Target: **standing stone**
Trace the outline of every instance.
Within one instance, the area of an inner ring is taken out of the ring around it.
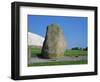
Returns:
[[[64,56],[64,52],[66,48],[66,42],[65,41],[63,32],[58,25],[54,24],[50,24],[52,25],[47,26],[46,34],[42,49],[42,52],[41,53],[44,58],[52,58],[50,59],[55,58],[60,58]]]

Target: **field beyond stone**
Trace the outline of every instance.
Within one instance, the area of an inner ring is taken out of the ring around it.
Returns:
[[[64,55],[66,56],[64,58],[54,59],[46,59],[38,58],[39,55],[41,55],[41,49],[36,48],[32,48],[32,50],[31,55],[32,53],[31,57],[32,57],[30,61],[31,63],[27,66],[45,66],[58,65],[71,65],[75,64],[73,65],[78,64],[87,64],[87,51],[81,50],[74,50],[68,49],[66,50]]]
[[[69,49],[65,51],[65,56],[86,56],[87,55],[87,51],[79,50],[73,50]],[[32,57],[39,55],[41,53],[41,49],[36,48],[32,48]]]

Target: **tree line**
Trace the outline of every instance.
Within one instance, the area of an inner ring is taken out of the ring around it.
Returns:
[[[88,47],[84,48],[77,47],[73,47],[73,48],[70,49],[73,50],[80,50],[87,51],[88,49]]]

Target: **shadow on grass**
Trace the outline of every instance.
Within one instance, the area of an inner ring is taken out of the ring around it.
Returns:
[[[41,54],[37,54],[37,57],[43,59],[51,59],[46,55],[45,57],[44,55],[40,53]]]

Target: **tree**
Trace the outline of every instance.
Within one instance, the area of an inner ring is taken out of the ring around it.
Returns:
[[[79,47],[75,47],[73,48],[71,49],[73,50],[79,50]]]
[[[85,51],[89,50],[88,49],[88,47],[82,49]]]

